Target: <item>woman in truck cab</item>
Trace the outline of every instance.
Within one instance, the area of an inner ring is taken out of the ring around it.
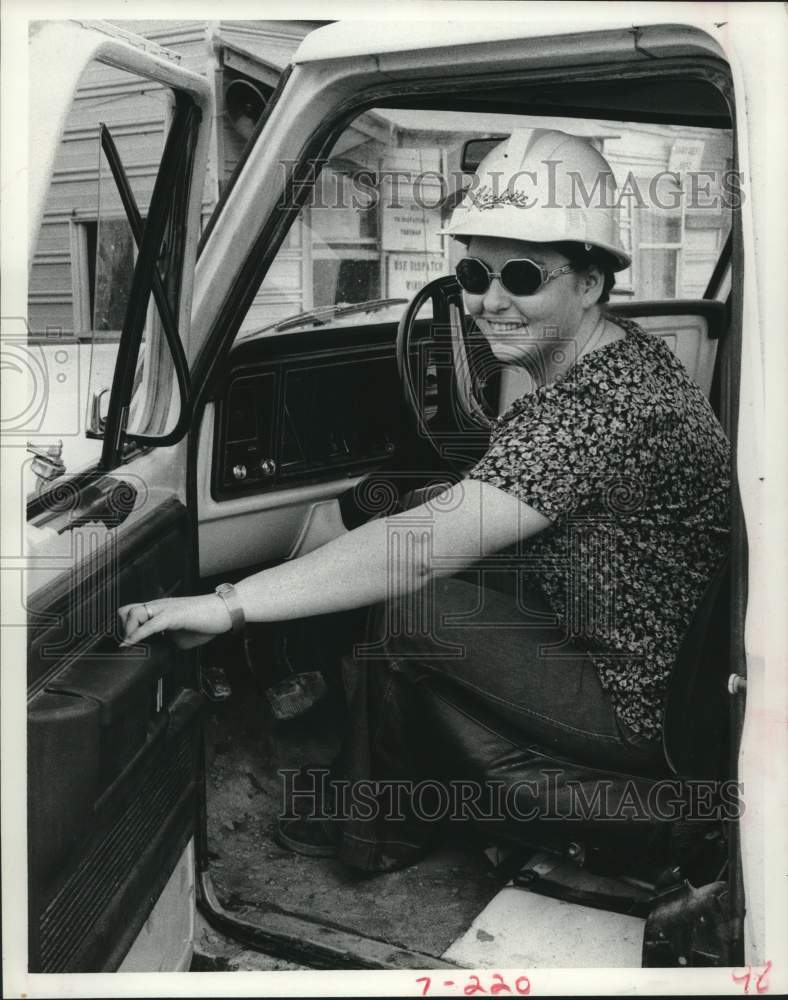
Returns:
[[[495,738],[506,732],[563,760],[628,772],[660,772],[662,705],[673,663],[695,609],[728,544],[729,445],[705,397],[662,341],[604,310],[615,274],[631,263],[617,236],[614,178],[606,159],[585,140],[555,131],[521,130],[490,151],[445,231],[467,247],[456,271],[466,310],[500,362],[526,370],[532,387],[493,422],[488,451],[463,480],[420,507],[364,524],[296,560],[256,573],[211,595],[148,601],[119,609],[126,644],[166,631],[181,646],[195,645],[247,622],[291,620],[366,606],[376,607],[363,655],[343,662],[349,709],[348,733],[323,794],[367,783],[367,811],[334,809],[334,823],[295,813],[279,823],[279,842],[310,855],[336,854],[349,865],[369,871],[389,870],[413,862],[428,848],[436,824],[426,822],[427,805],[399,795],[393,809],[391,790],[405,779],[440,782],[452,773],[487,781],[506,776],[506,754],[492,762]],[[479,722],[477,745],[464,761],[455,761],[424,709],[427,688],[445,713],[455,711]],[[496,553],[520,553],[516,586],[490,585]],[[308,792],[316,778],[305,769],[296,792]]]

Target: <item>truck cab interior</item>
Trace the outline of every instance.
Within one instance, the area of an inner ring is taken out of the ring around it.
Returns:
[[[592,136],[623,163],[653,124],[679,139],[698,140],[725,170],[733,164],[732,126],[726,93],[708,79],[665,67],[659,78],[521,82],[380,102],[346,124],[314,183],[313,195],[291,224],[207,393],[199,432],[194,439],[203,590],[308,551],[346,529],[407,507],[437,484],[455,481],[482,455],[487,440],[468,403],[468,392],[495,415],[528,386],[498,369],[466,317],[444,253],[435,234],[458,193],[435,191],[435,177],[470,175],[476,141],[504,137],[514,127],[547,127]],[[339,746],[345,717],[341,663],[364,638],[365,613],[250,627],[245,642],[217,639],[205,653],[203,668],[209,702],[205,880],[211,923],[224,930],[241,926],[244,939],[304,965],[346,961],[349,967],[375,966],[381,959],[409,968],[438,960],[481,966],[494,952],[480,950],[477,918],[505,886],[633,918],[636,929],[660,906],[727,897],[732,823],[674,822],[643,814],[635,821],[511,822],[493,834],[483,823],[450,830],[440,848],[418,866],[372,879],[348,872],[337,861],[299,856],[279,847],[272,834],[284,792],[283,774],[305,764],[328,767]],[[624,198],[621,209],[640,248],[633,273],[621,275],[609,309],[664,337],[708,396],[728,432],[735,426],[735,305],[731,302],[732,213],[715,220],[714,255],[684,253],[684,276],[677,275],[671,246],[677,228],[693,226],[692,209],[651,214]],[[616,774],[559,761],[569,785],[607,777],[620,798],[637,786],[641,803],[659,779],[720,780],[732,776],[728,692],[732,624],[730,568],[725,563],[699,609],[674,672],[665,714],[665,767],[657,774]],[[392,196],[387,169],[428,178],[416,225],[382,267],[378,248],[398,246],[375,196]],[[651,964],[695,963],[701,952],[723,959],[721,939],[667,941],[653,916],[643,960]],[[441,716],[439,697],[427,709],[438,742],[469,763],[480,742],[478,729]],[[511,781],[538,783],[551,755],[511,734]],[[294,260],[303,265],[307,245],[313,278],[312,308],[286,310]],[[416,282],[397,281],[397,266],[416,270]],[[632,947],[615,952],[613,962],[632,963]],[[341,195],[359,194],[355,207]]]

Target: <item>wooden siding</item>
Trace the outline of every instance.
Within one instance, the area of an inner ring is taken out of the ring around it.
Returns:
[[[160,86],[97,63],[86,69],[74,102],[56,159],[55,168],[31,271],[28,320],[32,339],[58,329],[67,339],[91,336],[84,302],[86,261],[75,261],[75,254],[84,253],[84,242],[74,235],[74,227],[97,218],[98,200],[98,121],[103,121],[110,127],[142,215],[146,215],[164,141],[166,102]],[[244,49],[274,67],[284,68],[303,37],[322,22],[292,21],[217,21],[117,20],[118,26],[150,39],[177,54],[182,65],[214,81],[214,66],[209,40],[209,30],[218,28],[221,38]],[[108,171],[101,185],[102,217],[123,217],[123,209]],[[217,164],[210,161],[204,182],[202,218],[207,222],[218,197]],[[240,153],[244,141],[221,122],[230,171]],[[298,305],[301,299],[300,291],[281,304],[287,314],[292,300]],[[264,309],[265,296],[259,296],[260,309]]]
[[[32,334],[45,334],[55,328],[65,335],[80,338],[90,335],[86,278],[82,279],[88,262],[76,258],[86,252],[86,242],[75,233],[75,227],[102,219],[125,217],[119,195],[104,158],[99,161],[99,121],[110,128],[141,213],[146,215],[164,143],[164,127],[167,111],[166,96],[160,86],[97,62],[86,68],[68,118],[56,158],[30,277],[29,326]]]

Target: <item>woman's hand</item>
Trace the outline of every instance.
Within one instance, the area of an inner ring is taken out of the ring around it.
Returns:
[[[117,611],[124,637],[120,644],[123,647],[139,644],[153,635],[166,633],[179,648],[186,649],[207,643],[216,635],[231,631],[231,621],[229,613],[222,599],[216,594],[202,596],[175,598],[165,598],[125,605]]]

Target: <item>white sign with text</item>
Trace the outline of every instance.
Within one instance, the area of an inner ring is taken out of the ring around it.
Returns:
[[[391,253],[387,255],[387,296],[410,299],[420,289],[430,281],[449,272],[443,255],[423,254]]]

